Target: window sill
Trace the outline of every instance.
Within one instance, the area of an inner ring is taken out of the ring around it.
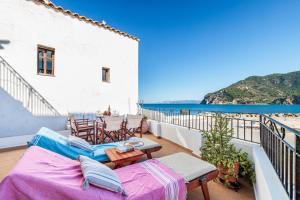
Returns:
[[[44,76],[54,77],[56,76],[51,74],[37,73],[37,75]]]

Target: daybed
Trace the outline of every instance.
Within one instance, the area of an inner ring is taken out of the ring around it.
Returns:
[[[43,127],[38,132],[33,138],[32,140],[28,142],[28,146],[39,146],[72,159],[77,159],[79,155],[83,155],[91,158],[100,162],[108,161],[108,158],[105,152],[106,149],[121,146],[127,141],[125,141],[110,143],[105,144],[93,145],[92,146],[93,151],[86,151],[82,149],[68,145],[68,138],[65,136],[47,128]],[[151,153],[159,150],[163,147],[161,145],[153,141],[146,138],[138,138],[145,144],[137,148],[143,151],[147,154],[148,159],[152,159]]]
[[[183,153],[178,153],[157,159],[153,159],[114,170],[118,175],[122,185],[127,194],[127,196],[90,185],[85,191],[82,187],[83,179],[82,170],[79,161],[70,159],[37,146],[32,146],[25,152],[23,156],[11,172],[0,184],[0,199],[10,200],[19,199],[25,200],[29,199],[33,200],[68,199],[80,200],[84,199],[113,200],[121,199],[128,200],[159,200],[163,199],[168,200],[182,200],[186,198],[186,190],[190,190],[198,186],[201,186],[206,200],[210,200],[207,187],[207,182],[217,176],[217,170],[213,165],[187,154]]]

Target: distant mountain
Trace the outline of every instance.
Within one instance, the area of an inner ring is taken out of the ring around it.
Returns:
[[[178,100],[176,101],[166,101],[158,102],[158,104],[199,104],[202,102],[198,100]]]
[[[231,85],[218,91],[211,93],[207,94],[204,98],[201,103],[204,104],[300,104],[300,71],[283,74],[273,74],[265,76],[251,76],[245,79]]]

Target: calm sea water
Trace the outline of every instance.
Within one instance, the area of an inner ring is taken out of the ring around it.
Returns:
[[[166,111],[172,111],[176,112],[182,109],[189,109],[195,112],[216,112],[237,113],[253,113],[262,114],[283,113],[300,113],[300,105],[219,105],[191,104],[143,104],[143,108],[155,110]]]

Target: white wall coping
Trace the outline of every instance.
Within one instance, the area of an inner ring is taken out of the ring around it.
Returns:
[[[24,135],[18,136],[6,137],[0,138],[0,149],[16,147],[21,146],[27,145],[27,142],[31,140],[33,138],[34,134],[32,135]]]
[[[256,184],[255,182],[254,187],[255,195],[257,200],[265,200],[269,199],[276,200],[288,200],[289,198],[281,183],[281,182],[270,161],[267,155],[262,147],[257,147],[253,148],[253,156],[255,165],[256,179]]]

